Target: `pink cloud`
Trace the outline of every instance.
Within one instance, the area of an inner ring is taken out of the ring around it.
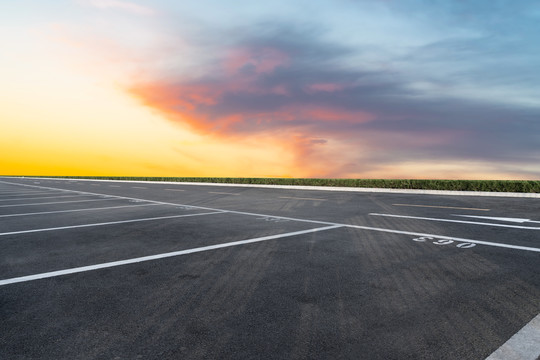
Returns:
[[[351,111],[337,108],[318,106],[307,106],[299,109],[300,116],[304,118],[320,121],[345,122],[354,123],[365,123],[374,120],[377,116],[364,111]]]
[[[307,86],[307,91],[310,92],[333,92],[342,90],[346,88],[346,86],[342,84],[334,83],[318,83],[316,84],[312,84]]]

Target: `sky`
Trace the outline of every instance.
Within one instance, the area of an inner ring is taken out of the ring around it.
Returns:
[[[223,177],[414,178],[431,179],[540,179],[540,1],[512,1],[490,0],[276,0],[269,2],[246,0],[149,1],[99,0],[21,0],[0,2],[0,175],[218,176]]]

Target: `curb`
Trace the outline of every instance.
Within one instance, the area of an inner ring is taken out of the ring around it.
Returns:
[[[142,184],[169,184],[184,185],[207,186],[238,187],[266,188],[315,191],[333,191],[350,192],[373,193],[419,194],[428,195],[463,196],[498,197],[527,198],[540,198],[540,193],[493,192],[469,191],[435,190],[405,189],[373,188],[339,187],[321,186],[274,185],[256,184],[209,183],[207,182],[184,182],[162,181],[121,180],[93,179],[65,178],[23,177],[6,177],[9,178],[16,178],[52,180],[75,181],[96,181],[137,183]]]

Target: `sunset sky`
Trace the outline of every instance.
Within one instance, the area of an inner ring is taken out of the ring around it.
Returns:
[[[0,175],[79,175],[392,178],[501,179],[540,179],[540,1],[457,0],[276,0],[267,2],[250,0],[144,1],[102,0],[0,1]]]

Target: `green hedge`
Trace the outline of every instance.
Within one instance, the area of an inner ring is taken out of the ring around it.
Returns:
[[[132,177],[99,176],[55,176],[59,178],[78,178],[109,180],[165,181],[186,182],[209,182],[216,183],[249,184],[290,185],[319,186],[348,187],[384,188],[401,189],[447,190],[463,191],[513,192],[532,193],[540,193],[540,181],[502,180],[412,180],[370,179],[328,179],[306,178],[238,178],[216,177],[213,178],[205,177]]]

